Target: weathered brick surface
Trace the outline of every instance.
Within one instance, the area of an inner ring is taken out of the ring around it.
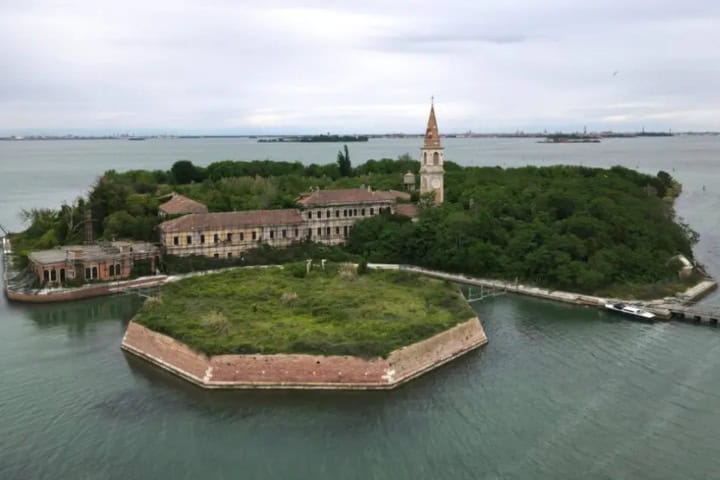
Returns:
[[[204,387],[213,388],[319,388],[358,389],[391,388],[484,344],[487,340],[479,320],[475,318],[428,339],[392,352],[387,359],[377,358],[370,359],[348,356],[322,356],[298,354],[258,355],[224,355],[208,357],[167,336],[153,331],[133,322],[129,324],[122,348]]]

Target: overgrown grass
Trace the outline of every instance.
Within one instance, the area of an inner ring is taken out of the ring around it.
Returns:
[[[353,355],[365,357],[386,356],[393,350],[429,337],[471,318],[475,315],[456,286],[441,281],[420,277],[406,272],[372,271],[362,275],[349,275],[347,269],[331,264],[325,272],[314,269],[304,278],[292,274],[295,268],[243,269],[187,279],[163,287],[160,301],[148,302],[135,318],[137,322],[151,329],[171,336],[195,349],[210,355],[225,354],[250,354],[299,353],[333,355]]]

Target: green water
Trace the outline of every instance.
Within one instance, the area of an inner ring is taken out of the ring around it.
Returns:
[[[720,329],[677,323],[638,324],[603,312],[513,296],[501,296],[475,304],[490,341],[486,347],[392,392],[205,392],[124,354],[119,348],[125,326],[143,299],[127,295],[52,306],[17,305],[0,298],[0,479],[134,479],[295,478],[420,479],[452,478],[523,479],[720,479]],[[164,168],[176,158],[189,157],[201,164],[220,158],[326,158],[337,147],[270,145],[278,150],[257,151],[258,145],[227,141],[185,141],[184,147],[167,141],[147,142],[0,142],[0,223],[20,226],[15,213],[20,207],[50,204],[84,189],[92,178],[116,162],[116,168]],[[539,145],[525,141],[491,140],[456,140],[447,144],[447,156],[466,164],[583,163],[587,165],[624,164],[647,171],[668,170],[686,184],[677,211],[703,235],[696,254],[716,275],[720,274],[720,171],[720,138],[673,138],[628,140],[592,145]],[[355,159],[414,151],[412,140],[386,141],[356,149]]]

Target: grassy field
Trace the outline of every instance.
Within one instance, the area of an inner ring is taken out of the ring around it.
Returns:
[[[238,353],[299,353],[337,355],[353,355],[365,357],[385,356],[395,349],[429,337],[476,316],[456,286],[404,272],[374,271],[358,275],[351,266],[329,265],[324,272],[315,267],[306,277],[304,264],[288,264],[285,269],[243,269],[187,279],[166,285],[158,299],[149,299],[134,320],[155,331],[167,334],[198,350],[211,355]]]

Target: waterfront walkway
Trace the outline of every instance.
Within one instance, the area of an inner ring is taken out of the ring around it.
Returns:
[[[595,296],[541,288],[520,283],[478,278],[462,274],[455,274],[408,265],[371,263],[367,267],[375,269],[408,271],[464,285],[481,287],[556,301],[577,305],[604,308],[605,304],[619,302],[641,304],[661,318],[691,319],[697,322],[704,322],[717,325],[720,314],[720,307],[699,307],[690,305],[717,287],[717,283],[711,280],[705,280],[675,297],[647,302],[618,299],[611,299]]]

